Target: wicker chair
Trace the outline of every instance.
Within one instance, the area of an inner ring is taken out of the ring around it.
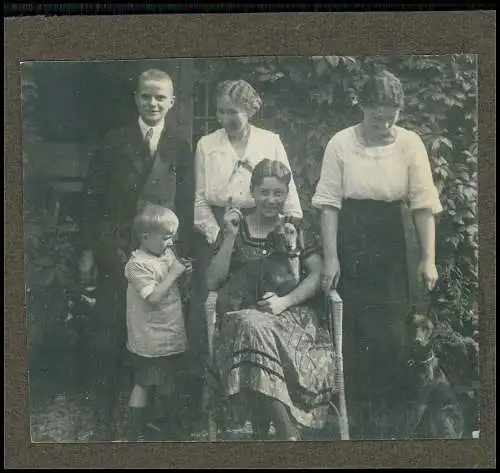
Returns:
[[[341,440],[349,440],[349,428],[344,383],[344,376],[342,347],[343,331],[342,327],[343,311],[343,307],[342,300],[336,290],[332,290],[329,296],[330,307],[328,320],[330,333],[332,334],[335,351],[336,377],[336,384],[337,388],[335,394],[338,402],[330,405],[338,420]],[[217,297],[217,292],[210,292],[205,303],[205,313],[207,318],[208,338],[208,347],[210,362],[212,361],[213,353],[213,343],[216,326],[216,313],[215,309]],[[212,406],[214,405],[207,399],[210,395],[207,385],[204,397],[206,401],[207,418],[208,440],[213,442],[217,440],[217,424]]]

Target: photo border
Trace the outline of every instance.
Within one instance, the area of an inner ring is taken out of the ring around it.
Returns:
[[[5,404],[4,411],[6,468],[230,468],[292,468],[463,467],[496,467],[495,350],[496,333],[495,274],[495,219],[496,215],[495,156],[496,130],[495,65],[496,10],[453,12],[372,12],[312,13],[286,12],[235,14],[160,14],[156,15],[20,17],[4,19],[5,81],[5,122],[4,126],[5,206],[5,290],[4,314],[5,340]],[[20,61],[39,60],[103,60],[190,57],[268,55],[323,55],[452,54],[456,53],[477,54],[479,67],[479,197],[480,285],[478,299],[480,315],[481,393],[481,436],[479,440],[457,440],[266,443],[246,442],[215,443],[75,444],[30,444],[27,394],[27,349],[24,308],[23,255],[21,120],[20,103]]]

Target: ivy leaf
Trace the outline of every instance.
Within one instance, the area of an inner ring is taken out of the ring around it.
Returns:
[[[276,81],[286,76],[281,72],[276,72],[276,73],[272,75],[272,77],[271,81]]]
[[[348,64],[357,65],[357,61],[355,57],[351,56],[342,56],[342,61],[346,64]]]
[[[316,70],[318,75],[321,76],[324,74],[329,72],[330,70],[328,65],[325,59],[323,57],[322,60],[317,62],[316,66]]]
[[[448,173],[446,169],[443,167],[437,167],[436,169],[435,167],[434,174],[437,174],[435,175],[440,176],[443,180],[447,178],[448,177]]]
[[[453,145],[451,141],[447,138],[446,137],[442,137],[441,142],[447,146],[450,150],[453,150]]]
[[[462,218],[462,219],[467,220],[475,220],[476,216],[475,215],[472,211],[468,210],[461,214]]]
[[[56,278],[56,274],[55,271],[45,271],[39,275],[39,281],[38,281],[43,287],[48,288],[54,283]]]
[[[290,78],[295,82],[300,84],[301,83],[303,82],[303,75],[301,70],[297,68],[291,68],[289,71]]]
[[[466,187],[465,189],[464,187],[463,193],[467,200],[467,201],[471,201],[475,202],[477,198],[477,193],[475,188],[470,187]]]
[[[478,226],[476,223],[475,225],[471,225],[467,226],[466,231],[471,235],[477,235],[478,231]]]
[[[271,72],[268,68],[261,66],[260,66],[256,68],[256,71],[261,74],[269,74],[267,73]]]
[[[435,152],[438,150],[441,145],[441,138],[437,138],[432,142],[431,149],[434,153]]]
[[[334,70],[339,65],[340,59],[338,56],[325,56],[325,59],[328,63]]]

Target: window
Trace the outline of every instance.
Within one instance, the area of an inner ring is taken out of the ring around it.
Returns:
[[[195,146],[201,137],[214,131],[220,127],[216,117],[216,107],[214,94],[215,84],[205,83],[207,82],[198,81],[194,84],[193,97],[193,145]]]

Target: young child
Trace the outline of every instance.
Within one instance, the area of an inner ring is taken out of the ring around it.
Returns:
[[[173,248],[173,241],[179,226],[178,218],[172,210],[154,205],[149,205],[135,217],[133,224],[134,236],[139,246],[132,254],[125,267],[125,275],[128,281],[127,296],[127,349],[131,353],[134,378],[134,386],[129,400],[130,422],[134,440],[144,440],[146,421],[146,408],[153,387],[162,400],[162,406],[165,413],[177,409],[171,401],[174,397],[175,390],[174,381],[176,356],[185,352],[187,344],[180,292],[177,283],[178,278],[185,273],[191,271],[191,263],[177,260]]]

